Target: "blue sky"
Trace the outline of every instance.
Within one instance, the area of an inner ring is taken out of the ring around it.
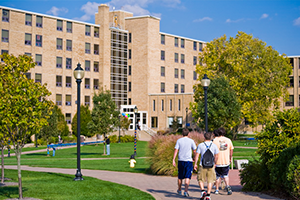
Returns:
[[[0,5],[3,6],[51,15],[93,23],[94,23],[94,14],[97,10],[97,6],[103,3],[108,4],[112,10],[114,6],[116,10],[122,9],[131,12],[136,16],[143,15],[153,15],[161,18],[161,31],[163,32],[208,42],[225,34],[234,37],[238,31],[242,31],[252,35],[266,42],[268,46],[271,46],[281,54],[285,53],[287,56],[300,55],[300,0],[197,0],[116,0],[106,1],[64,0],[0,0]]]

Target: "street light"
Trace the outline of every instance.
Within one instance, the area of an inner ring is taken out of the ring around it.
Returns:
[[[134,122],[135,132],[134,147],[134,156],[136,156],[136,143],[137,137],[136,130],[137,132],[136,123],[136,116],[138,112],[138,110],[137,106],[135,106],[134,111]]]
[[[201,79],[201,83],[204,89],[205,103],[205,132],[208,132],[208,124],[207,109],[207,90],[210,83],[210,79],[208,78],[206,74],[205,74],[202,80]]]
[[[74,71],[74,76],[76,80],[77,84],[77,172],[76,172],[74,180],[76,181],[83,180],[81,172],[80,163],[80,142],[81,144],[80,137],[80,83],[81,83],[84,76],[84,70],[81,68],[81,64],[79,63],[78,62],[77,67]]]
[[[188,119],[188,108],[186,106],[186,127],[187,129]]]

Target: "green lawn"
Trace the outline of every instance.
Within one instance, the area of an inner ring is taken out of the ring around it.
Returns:
[[[257,142],[250,140],[251,141],[243,140],[234,140],[233,142],[233,146],[237,146],[250,147],[257,147]]]
[[[52,173],[32,172],[23,170],[22,173],[23,193],[23,197],[32,197],[41,199],[46,200],[83,200],[90,199],[88,200],[109,199],[122,199],[129,200],[134,199],[138,200],[143,199],[147,200],[150,199],[155,199],[149,194],[141,191],[137,189],[131,187],[109,182],[100,180],[95,178],[88,177],[84,177],[85,181],[73,181],[74,175],[69,175]],[[18,198],[18,186],[8,186],[6,187],[0,187],[0,200],[10,198]],[[17,170],[5,170],[5,177],[9,177],[13,180],[9,182],[17,182]]]

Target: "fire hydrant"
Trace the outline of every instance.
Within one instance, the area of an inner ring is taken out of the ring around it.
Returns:
[[[134,168],[135,166],[136,161],[133,154],[132,156],[131,154],[130,161],[128,161],[130,164],[130,168]]]

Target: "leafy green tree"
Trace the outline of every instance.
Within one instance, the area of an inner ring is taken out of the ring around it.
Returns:
[[[127,118],[123,116],[121,116],[120,121],[120,126],[123,132],[123,135],[125,135],[125,131],[128,130],[128,129],[130,125],[130,120]]]
[[[89,129],[91,133],[96,134],[104,135],[112,131],[114,127],[114,126],[118,125],[119,121],[118,117],[119,113],[119,111],[117,111],[117,107],[113,100],[112,100],[110,91],[108,90],[102,90],[98,93],[100,94],[95,94],[93,97],[93,103],[94,107],[92,111],[92,119],[88,124],[88,129]],[[105,155],[105,150],[104,153]]]
[[[87,127],[88,123],[92,120],[91,114],[91,110],[90,112],[88,105],[84,106],[85,105],[81,105],[80,108],[80,131],[81,135],[83,135],[88,137],[92,137],[94,134],[90,132],[90,131]],[[73,118],[72,123],[71,125],[73,134],[77,136],[77,111]]]
[[[207,43],[199,57],[200,65],[198,65],[196,70],[201,80],[205,73],[212,79],[215,75],[224,75],[229,82],[232,88],[236,93],[238,100],[242,107],[242,118],[246,117],[255,126],[259,123],[263,124],[266,120],[271,118],[271,114],[270,110],[279,108],[281,98],[287,99],[288,95],[286,86],[289,84],[289,76],[292,71],[292,67],[289,62],[289,59],[283,54],[281,55],[270,46],[266,46],[266,43],[243,32],[238,32],[235,38],[231,37],[227,40],[226,35]],[[199,86],[195,92],[195,98],[197,99],[202,94]]]
[[[0,111],[1,123],[5,129],[15,150],[17,161],[19,193],[19,198],[23,199],[22,186],[21,167],[20,165],[22,148],[24,147],[26,139],[33,134],[39,131],[47,122],[48,113],[45,114],[44,110],[51,110],[45,108],[52,108],[52,103],[46,99],[51,93],[47,90],[46,86],[39,83],[36,83],[32,80],[27,79],[25,73],[35,66],[32,58],[25,55],[21,55],[17,57],[12,55],[4,54],[0,56],[4,62],[0,64]]]
[[[7,132],[3,126],[3,123],[2,125],[0,120],[0,140],[1,156],[1,183],[4,183],[4,153],[5,147],[8,147],[9,149],[9,138]]]
[[[55,112],[57,116],[58,124],[57,122],[58,130],[59,134],[63,137],[64,136],[68,136],[70,132],[69,128],[65,119],[65,115],[62,112],[60,108],[56,105],[55,105],[53,109],[53,112]]]
[[[234,90],[231,87],[228,80],[226,80],[224,76],[216,77],[212,79],[208,89],[207,96],[208,118],[208,130],[213,130],[223,126],[226,130],[230,130],[241,122],[240,115],[241,117],[241,106],[236,95]],[[205,129],[205,106],[203,86],[199,84],[194,87],[199,91],[203,91],[201,95],[196,97],[194,102],[191,103],[193,116],[199,127]]]
[[[43,140],[47,142],[48,145],[50,137],[54,137],[58,136],[58,116],[56,110],[53,106],[52,112],[48,119],[47,120],[48,123],[41,128],[40,133],[40,137],[44,139]],[[46,113],[50,111],[46,110],[44,112]]]

